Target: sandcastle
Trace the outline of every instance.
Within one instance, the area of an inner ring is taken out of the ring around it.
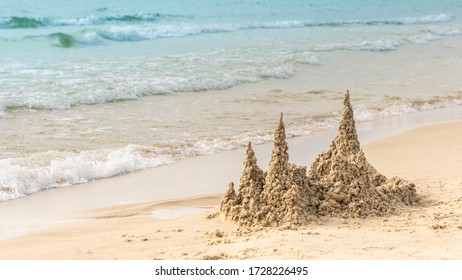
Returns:
[[[373,216],[383,216],[390,213],[396,212],[398,208],[415,204],[418,200],[414,184],[406,180],[396,177],[388,179],[368,163],[358,141],[349,93],[347,90],[344,100],[344,108],[337,135],[326,152],[319,154],[312,164],[308,172],[306,167],[290,163],[282,114],[274,134],[274,145],[268,171],[264,172],[258,167],[256,158],[250,142],[248,143],[244,167],[237,191],[232,182],[226,192],[220,206],[220,210],[226,218],[245,226],[297,226],[305,224],[320,216],[332,216],[362,218]]]
[[[247,147],[246,156],[244,163],[244,168],[237,191],[233,190],[235,184],[231,183],[220,206],[220,210],[229,219],[246,226],[260,225],[265,226],[300,225],[309,222],[314,216],[319,203],[317,196],[316,188],[312,185],[307,176],[306,168],[289,163],[288,146],[286,140],[284,124],[281,117],[274,135],[274,147],[268,169],[265,173],[258,167],[256,158],[250,142]]]

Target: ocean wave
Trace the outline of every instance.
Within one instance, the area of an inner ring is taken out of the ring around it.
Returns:
[[[68,34],[62,33],[52,33],[47,37],[53,40],[56,40],[56,45],[62,47],[67,48],[75,46],[77,43],[77,41],[74,36]]]
[[[114,150],[96,151],[86,151],[76,154],[69,154],[52,151],[21,158],[5,159],[0,160],[0,201],[10,200],[32,194],[43,190],[87,182],[99,178],[105,178],[171,163],[171,159],[163,156],[151,157],[142,156],[139,152],[143,150],[138,146],[130,145],[124,148]]]
[[[447,22],[451,22],[455,20],[455,16],[448,14],[443,13],[441,14],[431,15],[427,15],[420,17],[405,17],[395,18],[371,19],[361,20],[323,21],[319,22],[311,21],[290,21],[274,23],[267,23],[262,26],[267,28],[310,27],[339,27],[353,25],[367,25],[371,26],[378,25],[407,25],[430,24],[443,23]]]
[[[397,50],[400,45],[401,45],[399,41],[397,40],[389,39],[387,40],[386,40],[364,41],[358,44],[349,47],[353,50],[366,51],[388,51]]]
[[[382,25],[380,24],[388,25],[407,25],[424,24],[439,23],[450,22],[455,20],[455,16],[450,14],[440,13],[442,14],[431,15],[427,15],[420,17],[406,17],[386,19],[375,20],[355,21],[350,22],[353,24]]]
[[[325,52],[341,50],[360,51],[383,52],[397,50],[404,45],[409,44],[426,44],[443,39],[445,37],[462,36],[462,30],[455,28],[444,29],[442,28],[433,28],[431,29],[420,30],[416,33],[405,34],[400,36],[396,34],[394,37],[372,40],[367,40],[347,42],[316,46],[311,48],[310,51],[315,52]]]
[[[462,31],[461,30],[456,28],[444,29],[438,29],[434,28],[432,29],[422,30],[418,33],[420,34],[413,35],[408,37],[407,40],[412,43],[423,44],[427,44],[441,39],[444,37],[460,36],[462,35]]]
[[[196,75],[188,77],[183,76],[171,77],[166,77],[145,81],[141,84],[127,87],[121,84],[118,89],[111,90],[88,87],[84,91],[79,85],[80,91],[88,92],[85,94],[74,95],[72,89],[67,93],[60,87],[58,90],[60,94],[51,94],[48,91],[44,92],[35,91],[30,94],[24,93],[13,98],[2,100],[5,111],[25,109],[47,110],[62,109],[67,109],[79,105],[89,105],[138,99],[144,96],[182,93],[215,90],[224,90],[240,84],[253,83],[270,78],[284,79],[292,77],[295,73],[294,65],[289,63],[266,67],[258,67],[228,72],[218,73],[212,76],[206,76]],[[62,42],[64,47],[73,43],[73,41],[65,36],[59,38],[66,41]]]
[[[54,26],[78,26],[95,25],[99,25],[113,23],[147,23],[157,21],[163,19],[176,17],[172,15],[164,15],[157,13],[149,13],[147,14],[136,14],[132,15],[112,16],[100,17],[92,15],[87,17],[79,18],[52,18],[44,19],[45,25]]]
[[[317,46],[311,48],[310,51],[317,52],[326,52],[342,50],[355,51],[363,51],[378,52],[395,51],[406,42],[411,42],[411,39],[401,38],[390,38],[388,39],[366,40],[350,42],[330,44]]]
[[[70,48],[85,45],[95,45],[101,43],[102,39],[97,33],[92,31],[85,30],[75,35],[59,32],[53,33],[47,36],[47,38],[53,46],[65,48]]]
[[[189,25],[182,24],[178,25],[145,26],[130,25],[124,26],[110,26],[110,28],[102,30],[96,30],[97,33],[103,38],[107,40],[118,41],[132,41],[149,40],[163,38],[177,38],[198,35],[204,34],[225,33],[235,31],[239,29],[234,24],[217,24],[205,25],[187,24]]]
[[[85,26],[106,25],[116,23],[121,24],[133,24],[156,23],[164,19],[180,19],[180,23],[182,29],[186,30],[190,29],[204,33],[228,32],[232,31],[254,29],[282,29],[312,27],[339,27],[353,25],[407,25],[430,24],[442,23],[454,21],[455,17],[450,14],[427,15],[420,17],[405,17],[399,18],[379,19],[328,21],[315,21],[295,19],[291,20],[281,20],[262,22],[253,22],[210,24],[210,25],[191,22],[192,16],[184,15],[173,15],[154,13],[108,16],[96,16],[92,15],[85,17],[68,18],[50,17],[37,18],[16,16],[0,18],[0,29],[37,28],[51,26]],[[163,27],[171,30],[175,25]],[[184,23],[181,19],[189,19]]]
[[[3,29],[10,29],[29,28],[35,28],[40,27],[45,25],[41,20],[33,18],[13,16],[14,17],[4,18],[0,18],[0,28]]]
[[[147,40],[152,40],[166,38],[178,38],[204,34],[223,33],[235,30],[231,26],[223,25],[209,25],[205,26],[195,25],[181,26],[173,25],[151,26],[126,25],[124,26],[109,26],[103,29],[85,29],[71,34],[69,33],[60,32],[52,33],[46,36],[47,38],[52,40],[52,45],[65,48],[98,44],[104,41],[125,42],[133,42]],[[39,36],[33,36],[34,39]],[[31,38],[30,36],[25,38]]]
[[[170,38],[179,38],[209,34],[227,33],[242,30],[262,29],[271,28],[299,28],[306,25],[297,21],[289,22],[277,22],[269,23],[240,25],[234,24],[180,24],[146,25],[110,25],[100,28],[84,29],[71,34],[62,32],[49,34],[47,38],[60,39],[54,45],[60,47],[68,47],[92,45],[98,44],[105,41],[122,42],[133,42],[147,40],[152,40]],[[404,41],[422,44],[441,39],[441,37],[454,36],[458,36],[462,35],[462,31],[456,28],[444,29],[434,29],[423,30],[421,34],[413,34],[399,38],[380,39],[356,42],[341,43],[331,46],[318,47],[311,50],[315,51],[336,50],[340,49],[366,51],[386,51],[395,50],[402,45]]]
[[[154,13],[147,13],[143,14],[122,15],[106,16],[98,16],[92,15],[85,17],[66,18],[52,17],[38,17],[40,18],[18,16],[6,17],[0,17],[0,29],[36,28],[50,26],[54,27],[59,26],[82,26],[101,25],[115,23],[148,23],[164,19],[175,18],[189,18],[191,16],[173,15]]]
[[[458,106],[462,106],[462,93],[458,93],[458,94],[434,97],[427,99],[406,99],[398,97],[394,97],[389,100],[385,99],[382,103],[387,104],[383,107],[379,107],[369,108],[363,105],[355,108],[355,117],[360,121],[368,121],[377,119],[403,115],[420,111],[424,111],[442,108]]]
[[[245,146],[250,140],[255,144],[261,144],[271,141],[272,137],[271,131],[256,131],[228,137],[181,140],[174,140],[151,147],[135,145],[129,145],[122,148],[111,150],[101,150],[85,151],[78,153],[68,153],[56,151],[52,151],[16,158],[0,159],[0,201],[10,200],[33,194],[44,190],[84,183],[97,179],[106,178],[156,167],[173,163],[178,160],[195,156],[208,155]],[[295,136],[288,132],[288,137]]]

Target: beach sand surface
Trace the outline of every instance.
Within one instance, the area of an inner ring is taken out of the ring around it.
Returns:
[[[225,220],[220,216],[213,217],[223,195],[222,191],[181,198],[159,200],[119,205],[75,212],[38,231],[0,241],[0,259],[462,259],[462,166],[462,122],[458,121],[423,126],[395,135],[366,143],[363,148],[367,159],[377,170],[388,177],[399,176],[414,182],[422,201],[415,207],[401,209],[396,215],[362,219],[347,219],[324,217],[313,223],[295,230],[284,230],[280,228],[268,228],[250,231]],[[130,184],[163,184],[155,173],[146,172],[92,182],[93,186],[101,184],[103,189],[105,185]],[[235,151],[222,154],[223,168],[232,168],[234,173],[239,172],[243,156]],[[291,146],[293,142],[303,141],[299,139],[288,143],[292,154],[305,153],[310,147],[310,143],[301,143]],[[256,149],[260,167],[266,169],[267,158],[258,157],[262,153],[270,154],[271,145]],[[209,176],[216,179],[208,181],[203,177],[204,185],[217,184],[226,174],[211,170]],[[172,169],[187,168],[205,169],[210,167],[197,165],[206,161],[194,161]],[[203,188],[203,192],[220,188],[224,191],[228,185]],[[175,174],[166,174],[165,178]]]

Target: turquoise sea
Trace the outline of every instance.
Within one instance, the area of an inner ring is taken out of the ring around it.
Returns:
[[[272,0],[264,1],[186,0],[154,1],[50,0],[0,0],[0,201],[18,198],[46,189],[70,185],[172,163],[186,157],[210,154],[243,146],[249,141],[259,144],[271,140],[271,133],[280,111],[284,111],[289,137],[304,135],[334,128],[341,108],[342,92],[349,88],[352,95],[357,120],[363,122],[462,104],[462,2],[454,0],[429,1],[365,0]]]

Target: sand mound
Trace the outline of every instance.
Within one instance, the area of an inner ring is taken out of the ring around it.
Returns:
[[[248,145],[244,167],[237,192],[232,182],[226,192],[220,206],[220,210],[226,218],[245,226],[296,226],[307,224],[319,215],[339,216],[344,218],[355,217],[382,216],[386,214],[395,212],[397,208],[414,204],[418,199],[414,184],[403,179],[395,177],[388,179],[375,170],[367,161],[358,141],[348,90],[345,95],[343,115],[337,135],[330,146],[329,150],[320,154],[313,162],[307,176],[307,168],[290,163],[282,114],[274,134],[274,145],[268,171],[265,173],[258,167],[256,158],[250,142]]]
[[[281,117],[274,135],[274,147],[268,170],[265,175],[259,167],[250,143],[248,144],[244,168],[237,191],[235,191],[232,182],[226,193],[220,207],[221,212],[229,219],[246,226],[267,226],[300,225],[311,221],[319,204],[316,189],[309,180],[306,174],[306,167],[289,164],[288,147],[285,138],[285,130],[281,113]]]

